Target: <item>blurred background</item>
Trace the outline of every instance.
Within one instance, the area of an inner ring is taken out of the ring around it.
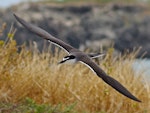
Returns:
[[[0,37],[0,39],[5,40],[5,37],[9,30],[11,25],[14,23],[15,27],[18,29],[15,35],[15,39],[17,40],[17,44],[20,45],[26,42],[27,45],[29,45],[30,41],[36,41],[39,49],[43,51],[43,49],[47,43],[40,38],[26,30],[18,24],[14,18],[12,13],[15,12],[19,16],[23,18],[27,21],[41,27],[53,35],[77,48],[81,50],[89,50],[95,52],[102,50],[107,51],[108,48],[113,47],[115,48],[115,55],[127,53],[138,50],[140,48],[137,58],[133,67],[138,72],[139,70],[144,68],[146,70],[145,72],[149,77],[150,71],[149,72],[150,64],[150,59],[149,61],[150,55],[150,0],[42,0],[44,1],[38,0],[6,0],[4,1],[0,1],[0,27],[6,24],[6,29]]]

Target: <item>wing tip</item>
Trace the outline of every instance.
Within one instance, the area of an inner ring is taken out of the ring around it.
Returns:
[[[142,101],[136,98],[134,99],[133,100],[141,103]]]
[[[13,15],[17,20],[21,20],[20,19],[14,12]]]
[[[25,26],[25,24],[26,22],[15,14],[14,12],[13,14],[14,16],[18,22]]]

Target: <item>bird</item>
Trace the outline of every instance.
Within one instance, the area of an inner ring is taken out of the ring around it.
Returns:
[[[13,14],[17,21],[23,26],[31,32],[45,39],[50,42],[66,51],[69,54],[63,58],[58,64],[62,64],[69,61],[73,61],[74,63],[79,62],[83,63],[83,64],[89,68],[100,78],[106,83],[116,90],[117,91],[123,95],[137,102],[141,102],[141,100],[140,100],[136,97],[126,88],[120,83],[112,77],[107,74],[106,73],[106,72],[99,67],[99,65],[94,62],[93,62],[92,58],[95,58],[101,56],[101,54],[87,54],[79,50],[57,38],[56,38],[49,33],[43,29],[39,27],[27,22],[23,19],[18,16],[15,13]]]

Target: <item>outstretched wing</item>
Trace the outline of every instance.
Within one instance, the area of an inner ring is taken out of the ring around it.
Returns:
[[[19,17],[15,14],[14,15],[18,22],[19,22],[26,28],[30,31],[36,34],[41,37],[42,37],[47,40],[53,43],[63,49],[67,52],[69,53],[72,49],[76,49],[75,48],[68,44],[67,44],[60,40],[56,38],[44,30],[32,24],[28,23],[24,20]]]
[[[142,102],[138,99],[133,95],[121,84],[116,80],[113,78],[109,76],[100,68],[99,67],[98,65],[93,62],[90,58],[86,57],[85,57],[81,59],[81,62],[87,66],[92,70],[101,78],[108,84],[122,94],[127,97],[136,101],[140,102]]]

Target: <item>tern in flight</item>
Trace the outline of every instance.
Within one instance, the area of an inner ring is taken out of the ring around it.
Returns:
[[[71,61],[78,62],[78,61],[84,64],[88,67],[99,77],[108,84],[122,94],[127,97],[138,102],[142,102],[132,94],[120,83],[116,80],[105,73],[97,64],[92,61],[92,58],[95,58],[100,56],[100,54],[87,54],[83,52],[62,41],[56,38],[44,30],[34,25],[27,22],[16,15],[14,14],[15,17],[18,22],[19,22],[26,28],[30,31],[41,37],[58,46],[66,51],[69,55],[64,57],[62,61],[59,62],[59,64],[66,63],[64,62]]]

